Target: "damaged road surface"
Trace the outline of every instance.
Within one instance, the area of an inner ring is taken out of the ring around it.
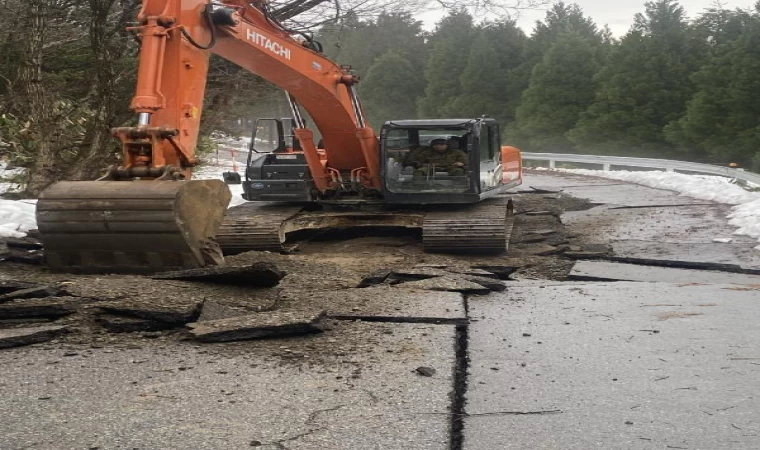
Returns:
[[[3,419],[0,449],[32,448],[49,450],[86,448],[225,449],[259,448],[270,449],[404,449],[447,449],[449,432],[448,406],[453,360],[454,327],[449,325],[338,322],[329,332],[298,339],[256,341],[256,345],[171,343],[133,348],[28,348],[0,351],[0,383],[3,399],[0,409]],[[414,370],[422,365],[438,369],[433,377],[420,377]]]
[[[736,237],[730,244],[713,242],[716,235],[731,234],[722,206],[687,200],[670,192],[585,177],[542,174],[528,173],[524,190],[515,195],[515,223],[508,254],[500,256],[424,254],[418,233],[394,229],[328,232],[294,237],[299,250],[289,254],[252,252],[226,257],[228,266],[145,276],[56,274],[12,258],[0,262],[0,449],[201,449],[260,448],[268,450],[460,449],[760,449],[758,318],[758,257],[751,239]],[[36,263],[44,250],[34,249]]]
[[[250,267],[250,260],[267,260],[267,271],[277,274],[278,284],[269,288],[241,286],[239,280],[198,280],[196,273],[157,278],[127,276],[56,278],[61,275],[40,274],[40,281],[62,283],[78,303],[63,311],[69,314],[54,321],[70,325],[44,325],[31,329],[1,322],[0,344],[10,348],[0,351],[1,449],[29,447],[41,449],[102,448],[221,449],[258,447],[268,449],[347,449],[403,448],[450,449],[452,396],[459,328],[466,319],[465,298],[458,292],[435,292],[388,285],[358,288],[367,266],[355,272],[330,263],[307,263],[295,257],[253,252],[230,259],[241,267]],[[30,298],[0,304],[1,309],[17,302],[26,302],[27,310],[41,302],[57,305],[54,298]],[[343,289],[324,289],[334,276]],[[248,270],[237,268],[224,274],[239,274]],[[34,426],[27,426],[29,417],[36,417]]]

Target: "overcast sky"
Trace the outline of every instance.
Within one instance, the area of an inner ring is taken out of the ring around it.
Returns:
[[[622,36],[627,32],[633,21],[633,17],[636,13],[644,11],[644,0],[575,0],[577,1],[567,0],[566,3],[577,3],[601,28],[606,24],[610,27],[615,36]],[[545,15],[545,11],[521,11],[518,23],[529,35],[532,31],[535,21],[542,19]],[[684,0],[679,3],[685,8],[688,16],[693,17],[714,4],[716,0]],[[435,22],[443,16],[443,12],[429,12],[418,16],[420,20],[424,20],[426,29],[433,29]],[[727,8],[751,8],[755,0],[722,0],[723,6]]]

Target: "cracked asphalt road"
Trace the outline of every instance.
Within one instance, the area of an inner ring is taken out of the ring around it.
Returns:
[[[0,449],[301,449],[628,449],[673,448],[696,449],[760,449],[759,363],[758,284],[706,282],[693,273],[688,282],[557,282],[557,271],[542,279],[540,258],[529,256],[530,267],[502,293],[469,298],[466,354],[456,344],[462,335],[453,323],[393,323],[418,317],[461,318],[465,302],[447,295],[438,307],[435,296],[425,292],[416,308],[414,292],[394,288],[388,302],[375,303],[347,285],[335,290],[344,314],[377,313],[390,322],[332,321],[324,334],[228,344],[204,344],[154,334],[94,342],[68,339],[0,351]],[[711,235],[732,232],[722,215],[724,206],[692,202],[667,191],[574,176],[564,177],[530,173],[524,184],[558,189],[601,205],[589,210],[561,214],[570,245],[588,242],[608,245],[626,257],[734,264],[742,269],[760,267],[750,239],[737,238],[731,245],[711,243]],[[339,244],[326,257],[331,261],[361,266],[362,258],[380,265],[376,256]],[[390,264],[420,257],[407,236],[398,239],[401,246],[381,258]],[[314,302],[331,302],[326,287],[339,273],[326,273]],[[290,286],[309,282],[299,275],[285,280]],[[432,377],[420,375],[420,366],[436,369]],[[465,415],[452,417],[451,405],[460,408]],[[572,266],[568,258],[555,267]],[[461,418],[463,429],[451,426]]]

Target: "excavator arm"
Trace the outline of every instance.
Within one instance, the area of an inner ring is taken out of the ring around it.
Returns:
[[[348,71],[309,47],[309,42],[295,39],[294,34],[280,25],[269,15],[265,2],[250,2],[242,0],[228,0],[212,3],[207,0],[145,0],[138,18],[140,26],[136,28],[142,39],[137,88],[131,107],[139,116],[139,134],[132,128],[114,130],[124,146],[124,168],[172,166],[178,168],[184,178],[190,178],[190,168],[196,164],[194,151],[197,141],[210,54],[214,53],[271,82],[290,94],[297,128],[295,132],[301,143],[315,187],[322,193],[335,188],[333,173],[355,172],[368,190],[381,187],[377,138],[365,120],[354,89],[359,79]],[[317,151],[311,130],[307,129],[300,118],[299,103],[309,112],[322,134],[325,149],[324,155]],[[144,143],[147,135],[150,142],[149,152]]]
[[[212,242],[231,196],[222,180],[190,180],[197,160],[195,151],[211,52],[287,90],[296,123],[295,135],[300,141],[315,189],[323,193],[340,188],[344,174],[360,189],[377,190],[381,187],[378,137],[365,121],[355,90],[358,78],[309,47],[309,42],[299,40],[269,15],[265,1],[223,0],[144,0],[135,30],[141,41],[136,92],[130,106],[138,115],[137,126],[116,128],[112,132],[122,143],[122,161],[98,181],[73,181],[56,183],[40,195],[36,217],[50,267],[60,270],[87,272],[150,272],[202,266],[221,262],[221,251]],[[308,111],[322,135],[325,149],[316,150],[312,131],[305,127],[298,104]]]

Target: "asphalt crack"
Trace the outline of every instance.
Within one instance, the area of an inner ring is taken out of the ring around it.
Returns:
[[[632,264],[641,266],[660,267],[709,271],[715,271],[742,274],[760,275],[760,269],[746,268],[733,264],[685,261],[673,260],[665,260],[642,258],[613,256],[609,255],[579,255],[577,258],[573,255],[564,255],[573,259],[596,260]],[[599,280],[580,280],[583,281],[601,281]]]
[[[466,414],[465,410],[466,402],[466,395],[468,384],[468,374],[470,362],[468,347],[469,343],[469,323],[463,323],[456,326],[455,353],[455,364],[453,370],[453,390],[451,396],[450,419],[450,450],[462,450],[464,443],[464,421]],[[469,316],[469,298],[465,295],[464,302],[466,315]]]
[[[359,320],[365,322],[398,323],[434,324],[449,325],[460,325],[466,322],[467,318],[447,318],[425,317],[395,316],[376,316],[354,315],[329,315],[328,318],[336,320],[347,321],[355,321]]]

